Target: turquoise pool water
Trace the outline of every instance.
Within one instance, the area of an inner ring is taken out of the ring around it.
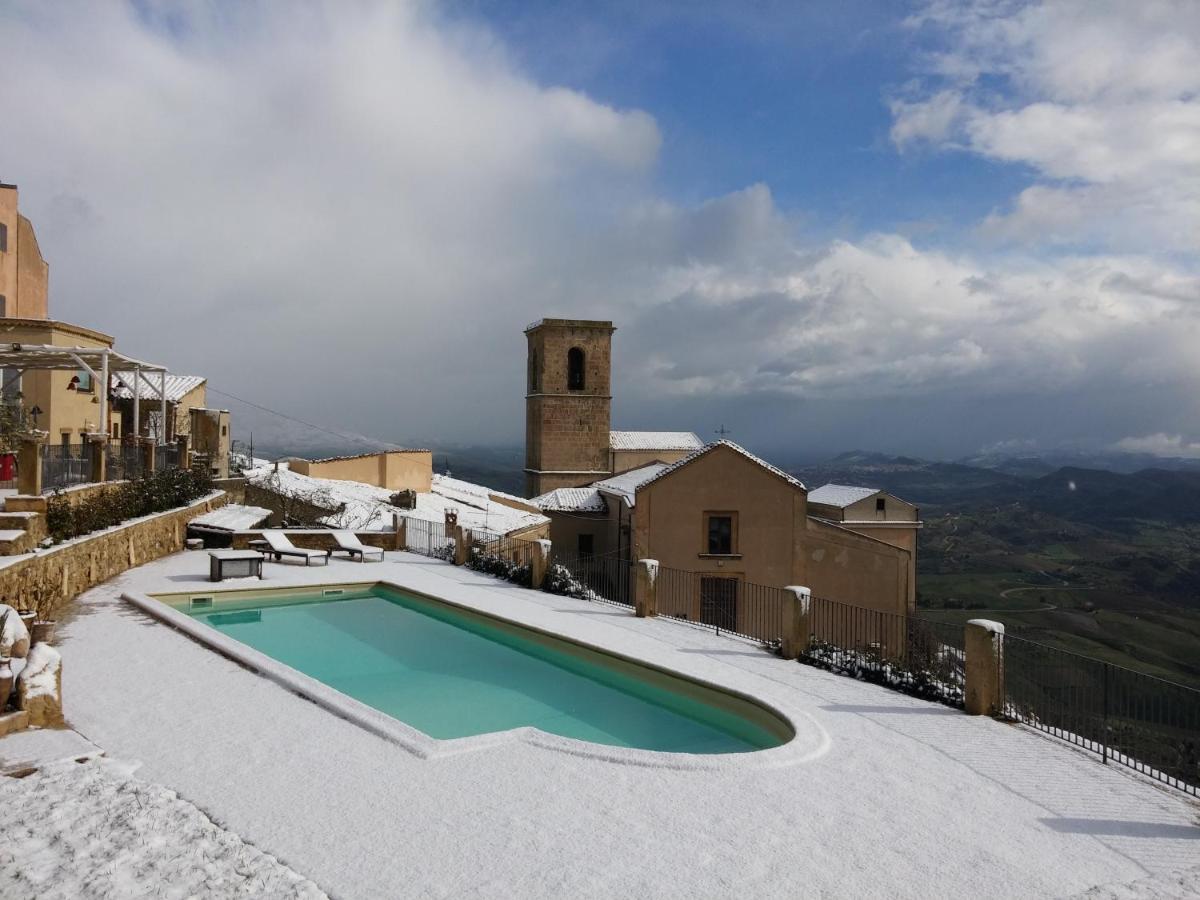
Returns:
[[[186,602],[175,605],[219,631],[433,737],[447,739],[530,726],[559,735],[609,745],[691,753],[726,753],[750,751],[780,745],[790,737],[786,725],[761,707],[712,689],[441,603],[376,585],[331,598],[307,596],[220,600],[215,608],[190,611]]]

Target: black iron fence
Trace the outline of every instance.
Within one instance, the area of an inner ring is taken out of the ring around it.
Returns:
[[[405,516],[405,536],[406,546],[409,551],[432,558],[451,560],[454,554],[454,536],[447,534],[444,523],[429,521]]]
[[[531,587],[534,555],[537,549],[534,541],[498,534],[482,529],[469,529],[470,543],[467,554],[466,564],[468,568],[499,577],[526,587]]]
[[[675,569],[660,566],[655,577],[657,611],[659,615],[711,629],[718,634],[727,633],[776,646],[784,635],[783,615],[785,591],[781,588],[746,582],[737,577]]]
[[[41,455],[43,491],[60,490],[91,481],[91,465],[85,445],[67,444],[44,445]]]
[[[155,448],[155,466],[156,470],[161,470],[167,468],[178,468],[179,462],[179,448],[178,444],[168,444],[160,445]]]
[[[613,555],[598,556],[574,554],[553,550],[547,574],[546,590],[595,602],[603,602],[631,608],[635,602],[635,571],[633,563]]]
[[[964,705],[965,679],[964,631],[962,626],[869,609],[813,596],[810,605],[810,638],[800,661],[958,708]]]
[[[999,715],[1038,729],[1100,755],[1104,761],[1122,764],[1195,796],[1200,796],[1200,690],[1181,685],[1095,659],[1006,634],[1001,665],[1005,699]]]
[[[107,444],[106,453],[106,466],[105,477],[106,481],[132,480],[140,476],[144,469],[144,457],[141,448],[135,444],[114,443]]]

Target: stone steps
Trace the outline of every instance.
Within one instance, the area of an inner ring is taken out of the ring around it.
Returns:
[[[0,511],[0,556],[11,556],[31,552],[47,534],[45,515],[39,512],[26,510],[12,510],[5,508]]]

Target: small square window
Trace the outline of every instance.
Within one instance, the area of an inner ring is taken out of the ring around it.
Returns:
[[[594,552],[594,534],[578,534],[578,556],[585,557],[591,556]]]
[[[709,514],[707,521],[707,553],[711,555],[730,555],[734,553],[733,524],[733,517],[729,514]]]

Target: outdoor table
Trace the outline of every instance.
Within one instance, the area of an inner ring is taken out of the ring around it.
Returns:
[[[214,550],[209,552],[210,560],[210,581],[219,582],[228,577],[243,577],[256,576],[261,579],[263,557],[259,552],[252,550]]]

